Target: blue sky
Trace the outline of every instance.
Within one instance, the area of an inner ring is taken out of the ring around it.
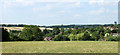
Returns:
[[[79,0],[1,0],[0,5],[0,13],[1,11],[0,16],[2,24],[3,23],[14,23],[29,24],[46,25],[56,25],[61,24],[59,25],[64,24],[111,24],[115,21],[118,21],[118,1],[120,0],[83,0],[85,1]]]

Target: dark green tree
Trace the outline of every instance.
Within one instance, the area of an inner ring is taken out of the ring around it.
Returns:
[[[45,29],[43,31],[44,35],[48,34],[49,32],[49,30]]]
[[[64,34],[64,28],[61,28],[60,32],[63,34]]]
[[[67,32],[66,30],[64,34],[68,35],[72,33],[70,32],[74,31],[72,29],[68,29]]]
[[[76,29],[72,31],[72,34],[78,34],[80,32],[78,31],[80,30]]]
[[[75,26],[74,29],[78,29],[78,26]]]
[[[59,27],[57,26],[56,25],[53,29],[53,34],[56,35],[60,33]]]
[[[68,39],[67,35],[56,35],[53,40],[56,41],[69,41],[69,37]]]
[[[7,29],[1,28],[0,29],[2,29],[2,41],[10,41],[9,33],[8,33]]]
[[[11,42],[12,41],[18,41],[19,39],[19,37],[17,33],[13,33],[11,31],[9,34]]]
[[[81,39],[86,40],[91,40],[91,37],[89,33],[87,32],[85,32],[84,35],[85,36]]]
[[[37,41],[42,41],[43,39],[43,34],[39,28],[39,27],[31,25],[29,26],[25,26],[21,33],[20,34],[20,39],[32,41],[34,40]]]

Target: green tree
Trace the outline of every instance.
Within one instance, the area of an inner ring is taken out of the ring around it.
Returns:
[[[94,31],[91,35],[91,40],[95,40],[95,41],[99,40],[100,36],[99,37],[99,32],[97,30],[95,33]]]
[[[20,39],[32,41],[34,41],[32,40],[39,41],[37,40],[42,41],[43,39],[43,34],[39,28],[39,27],[31,25],[29,26],[25,26],[21,33],[20,34]]]
[[[83,40],[91,40],[91,37],[89,33],[87,32],[85,32],[84,35]]]
[[[53,34],[56,35],[60,33],[59,27],[55,26],[53,29]]]
[[[114,27],[114,24],[111,24],[110,27]]]
[[[72,33],[70,32],[74,31],[72,29],[68,29],[67,32],[66,30],[64,34],[68,35]]]
[[[64,28],[61,28],[60,32],[62,33],[60,34],[64,34]]]
[[[44,35],[48,34],[49,32],[49,30],[45,29],[43,31]]]
[[[92,33],[96,31],[94,28],[89,28],[88,30]]]
[[[81,34],[77,34],[76,37],[77,41],[79,40],[83,40],[82,39],[84,35],[84,33],[79,33]]]
[[[17,33],[13,33],[11,32],[9,33],[10,39],[10,40],[14,41],[18,41],[19,39],[19,37]]]
[[[50,37],[54,38],[55,34],[54,36],[52,32],[51,32],[47,34],[43,37]]]
[[[118,28],[117,33],[120,33],[120,29],[119,30]]]
[[[100,39],[104,39],[104,36],[102,32],[100,32]]]
[[[78,29],[78,26],[75,26],[74,29]]]
[[[54,39],[52,40],[57,41],[69,41],[69,37],[68,39],[67,35],[55,35]]]
[[[74,35],[79,33],[79,31],[80,30],[76,29],[72,31],[72,35],[73,33]]]
[[[71,34],[67,37],[71,40],[70,41],[76,40],[75,39],[75,35]]]
[[[7,29],[1,28],[0,29],[2,29],[2,41],[10,41],[9,33],[8,33]]]
[[[106,34],[107,33],[112,33],[110,29],[106,29],[104,33]]]

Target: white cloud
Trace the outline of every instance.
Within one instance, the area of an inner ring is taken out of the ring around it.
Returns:
[[[62,13],[62,14],[66,12],[63,10],[59,12]]]
[[[73,8],[80,7],[84,6],[80,4],[82,3],[78,2],[73,2],[75,3],[56,3],[50,4],[46,4],[46,6],[42,7],[34,7],[33,10],[34,12],[39,11],[41,11],[48,10],[46,11],[50,10],[54,10],[52,9],[57,10],[55,9],[60,10],[59,13],[65,13],[66,11],[69,12],[66,10],[69,10]]]
[[[81,2],[79,1],[83,2],[87,2],[89,0],[15,0],[18,2],[25,2],[29,1],[32,2],[30,1],[35,2]]]
[[[106,13],[113,14],[118,14],[118,10],[114,10],[106,9]]]
[[[26,0],[16,0],[16,2],[24,2]]]
[[[80,14],[76,14],[72,17],[76,18],[80,18],[82,16]]]
[[[4,2],[3,7],[4,8],[15,6],[16,6],[16,4],[12,2]]]
[[[46,4],[46,6],[42,7],[35,7],[33,8],[33,12],[42,11],[48,10],[46,11],[53,9],[55,6],[52,4]]]
[[[90,0],[89,3],[91,5],[96,5],[94,4],[103,5],[104,1],[105,0]]]
[[[81,5],[81,3],[80,2],[76,2],[75,5]]]
[[[90,0],[89,4],[92,5],[96,3],[96,0]]]
[[[97,6],[95,5],[99,6],[97,5],[101,6],[105,6],[116,5],[118,4],[118,0],[113,0],[115,1],[111,0],[90,0],[89,3],[89,5]]]
[[[58,2],[58,4],[55,4],[51,5],[57,7],[59,6],[68,7],[66,6],[71,7],[81,7],[81,3],[79,3],[83,0],[22,0],[8,1],[4,0],[4,7],[8,7],[21,6],[31,6],[37,4],[35,3],[46,2]],[[75,4],[74,4],[70,3],[72,4],[62,5],[63,2],[64,3],[65,2],[69,2],[67,3],[71,2],[75,2]],[[51,6],[50,4],[46,7],[50,8],[49,5]],[[61,4],[60,4],[60,3],[61,3]]]
[[[105,12],[105,8],[101,8],[98,10],[94,10],[90,11],[91,16],[92,15],[96,15],[103,14]]]

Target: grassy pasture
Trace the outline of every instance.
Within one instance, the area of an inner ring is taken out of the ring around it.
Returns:
[[[118,42],[111,42],[105,41],[107,42],[101,41],[19,41],[15,42],[2,42],[2,52],[5,53],[118,53]]]

